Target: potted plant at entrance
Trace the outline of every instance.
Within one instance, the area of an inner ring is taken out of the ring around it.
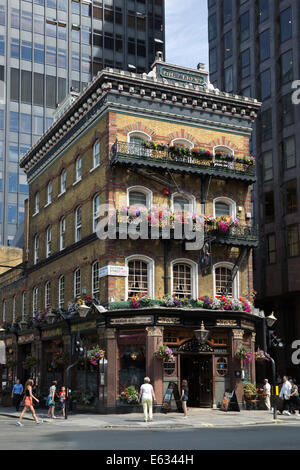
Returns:
[[[130,385],[132,386],[125,387],[121,393],[120,393],[119,397],[121,400],[121,401],[129,404],[133,404],[133,405],[138,403],[138,390],[134,387],[136,386]]]
[[[249,382],[246,382],[244,385],[244,395],[246,399],[254,399],[258,393],[259,389],[253,384]]]

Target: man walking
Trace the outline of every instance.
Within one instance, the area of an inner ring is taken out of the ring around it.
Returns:
[[[19,411],[20,404],[22,399],[23,390],[23,385],[21,384],[19,379],[16,379],[16,382],[13,388],[11,397],[13,398],[13,403],[16,409],[16,411]]]
[[[263,389],[264,393],[264,402],[267,409],[268,410],[272,409],[271,408],[270,398],[271,392],[271,387],[267,379],[264,380],[264,385]]]
[[[155,401],[156,400],[153,388],[151,384],[150,385],[150,380],[149,376],[144,378],[144,383],[140,388],[138,403],[142,400],[142,403],[144,415],[144,421],[147,422],[148,420],[148,412],[149,414],[149,421],[153,421],[152,412],[152,406],[153,400]]]
[[[292,385],[291,384],[286,376],[283,377],[283,382],[280,393],[279,397],[283,400],[281,408],[279,411],[281,414],[290,415],[290,412],[285,408],[289,408],[290,401],[290,397]]]

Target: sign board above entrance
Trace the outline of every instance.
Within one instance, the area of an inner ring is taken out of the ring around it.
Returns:
[[[124,266],[111,265],[107,265],[99,269],[99,278],[100,278],[108,276],[116,276],[127,277],[128,275],[128,267]]]
[[[195,73],[188,71],[183,71],[165,66],[160,68],[160,74],[162,78],[169,79],[176,81],[180,81],[182,82],[189,83],[200,86],[205,86],[207,82],[207,75],[199,73]]]
[[[111,318],[109,321],[110,325],[125,325],[144,324],[152,324],[153,322],[153,316],[138,316],[134,317],[125,317]]]

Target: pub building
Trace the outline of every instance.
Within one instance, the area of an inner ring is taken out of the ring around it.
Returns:
[[[249,155],[249,140],[260,105],[257,100],[221,92],[210,83],[208,75],[201,64],[195,70],[165,63],[159,52],[150,72],[142,75],[121,70],[107,68],[101,71],[83,92],[62,113],[58,107],[57,117],[52,126],[21,160],[20,165],[27,174],[30,191],[26,209],[23,264],[12,282],[6,274],[0,275],[2,319],[5,329],[0,333],[16,362],[11,368],[2,366],[3,374],[19,374],[23,380],[34,373],[39,393],[44,394],[55,377],[61,386],[66,379],[66,368],[74,361],[72,344],[79,332],[85,353],[71,370],[69,384],[74,402],[104,412],[133,409],[123,392],[131,385],[138,390],[147,374],[151,379],[160,406],[170,381],[180,388],[182,379],[188,379],[190,392],[189,407],[218,407],[226,390],[235,390],[240,403],[243,398],[243,380],[255,381],[255,363],[244,365],[236,355],[242,346],[254,353],[256,332],[261,323],[251,300],[252,284],[252,251],[257,245],[257,233],[252,221],[250,188],[256,179],[255,159]],[[87,356],[96,346],[106,351],[99,364],[93,365]],[[163,345],[173,350],[173,360],[167,361],[157,355]],[[171,227],[168,236],[164,236],[165,214],[169,214]],[[202,242],[197,248],[189,236],[202,233]],[[146,222],[148,237],[141,238],[140,220]],[[98,210],[107,203],[111,212],[102,226],[106,214]],[[135,237],[122,233],[121,227],[136,229]],[[175,235],[177,224],[182,226],[182,236]],[[99,227],[108,232],[104,240]],[[189,235],[184,229],[187,225],[192,228]]]

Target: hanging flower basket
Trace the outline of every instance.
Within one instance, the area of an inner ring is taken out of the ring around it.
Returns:
[[[173,357],[173,352],[170,348],[165,345],[163,345],[159,347],[159,348],[155,353],[155,357],[159,359],[161,359],[166,362],[171,362],[175,360],[174,355]]]
[[[54,369],[58,368],[60,366],[64,366],[69,362],[70,358],[68,353],[55,353],[54,357],[53,358],[52,364],[51,364]]]
[[[36,367],[38,363],[38,360],[35,358],[31,356],[28,356],[25,360],[24,365],[24,369],[29,369],[33,367]]]
[[[17,362],[13,360],[9,360],[11,361],[8,361],[6,365],[8,369],[13,369],[15,366],[16,368]]]
[[[246,348],[245,347],[241,347],[238,351],[237,349],[235,356],[240,359],[243,360],[244,363],[252,363],[254,359],[254,355]]]
[[[99,365],[99,361],[104,358],[105,354],[105,350],[100,348],[98,346],[94,348],[88,353],[87,358],[92,365],[97,366]]]
[[[266,361],[270,362],[270,360],[269,358],[265,356],[265,354],[263,350],[259,350],[254,353],[254,358],[256,362],[261,362]]]

